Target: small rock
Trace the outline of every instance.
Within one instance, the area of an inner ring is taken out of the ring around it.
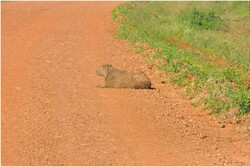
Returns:
[[[148,64],[147,67],[148,69],[152,69],[154,65],[152,64]]]
[[[207,135],[202,135],[201,133],[200,138],[200,139],[204,139],[207,138]]]
[[[206,154],[207,157],[211,157],[211,154]]]
[[[80,146],[86,147],[88,145],[85,143],[79,143]]]
[[[161,80],[161,83],[164,84],[167,82],[165,80]]]
[[[237,119],[235,119],[231,122],[234,124],[238,124],[242,121],[238,119]]]
[[[216,150],[219,148],[216,146],[213,148]]]
[[[218,126],[221,128],[225,128],[225,126],[226,125],[222,124]]]
[[[17,90],[20,90],[22,88],[20,87],[16,87]]]
[[[180,119],[184,119],[184,116],[183,115],[179,115],[178,118]]]

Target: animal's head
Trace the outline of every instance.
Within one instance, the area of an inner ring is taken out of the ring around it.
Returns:
[[[105,78],[108,76],[109,72],[112,67],[112,65],[110,64],[105,64],[107,65],[102,65],[98,67],[97,66],[96,72],[97,76],[103,76]]]

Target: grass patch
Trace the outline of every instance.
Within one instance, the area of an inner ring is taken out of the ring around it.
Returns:
[[[190,96],[195,100],[194,104],[198,105],[203,104],[214,112],[219,113],[222,111],[235,110],[237,115],[243,115],[249,113],[250,109],[250,75],[249,71],[250,61],[250,26],[249,2],[127,2],[120,5],[112,11],[112,19],[117,23],[117,37],[121,39],[126,39],[134,46],[136,51],[146,57],[148,63],[156,65],[158,69],[163,71],[168,74],[170,80],[174,83],[185,88]]]
[[[188,25],[193,28],[197,28],[203,30],[215,30],[228,31],[228,26],[227,22],[220,17],[218,15],[217,17],[214,10],[206,12],[201,11],[194,7],[190,10],[181,11],[181,13],[179,17],[182,22],[187,22]]]

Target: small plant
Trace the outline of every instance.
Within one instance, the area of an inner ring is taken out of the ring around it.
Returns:
[[[250,91],[246,92],[244,91],[240,91],[236,93],[234,97],[234,98],[236,102],[239,107],[239,114],[242,115],[243,115],[250,112]]]
[[[188,10],[180,13],[180,21],[184,21],[190,24],[191,27],[208,30],[221,30],[226,31],[228,30],[228,26],[227,26],[225,21],[223,20],[218,16],[216,16],[215,11],[203,12],[200,11],[196,8],[191,9],[193,10]]]

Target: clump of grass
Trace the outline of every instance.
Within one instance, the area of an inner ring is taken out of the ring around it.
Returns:
[[[147,61],[156,65],[158,69],[168,74],[169,80],[176,84],[185,88],[190,96],[195,100],[194,104],[198,105],[203,104],[214,112],[218,113],[232,109],[237,110],[236,114],[241,115],[249,113],[250,109],[250,85],[249,87],[250,45],[249,20],[245,19],[250,16],[247,8],[248,2],[164,2],[129,2],[121,5],[114,9],[112,15],[117,24],[117,36],[122,39],[126,39],[135,47],[137,51],[146,57]],[[235,18],[239,23],[239,31],[235,32],[236,25],[234,23]]]
[[[184,21],[191,25],[189,26],[191,27],[207,30],[215,30],[228,31],[228,26],[225,20],[221,19],[221,17],[215,14],[215,11],[213,11],[203,12],[194,7],[190,10],[182,11],[179,17],[180,17],[180,21]]]

